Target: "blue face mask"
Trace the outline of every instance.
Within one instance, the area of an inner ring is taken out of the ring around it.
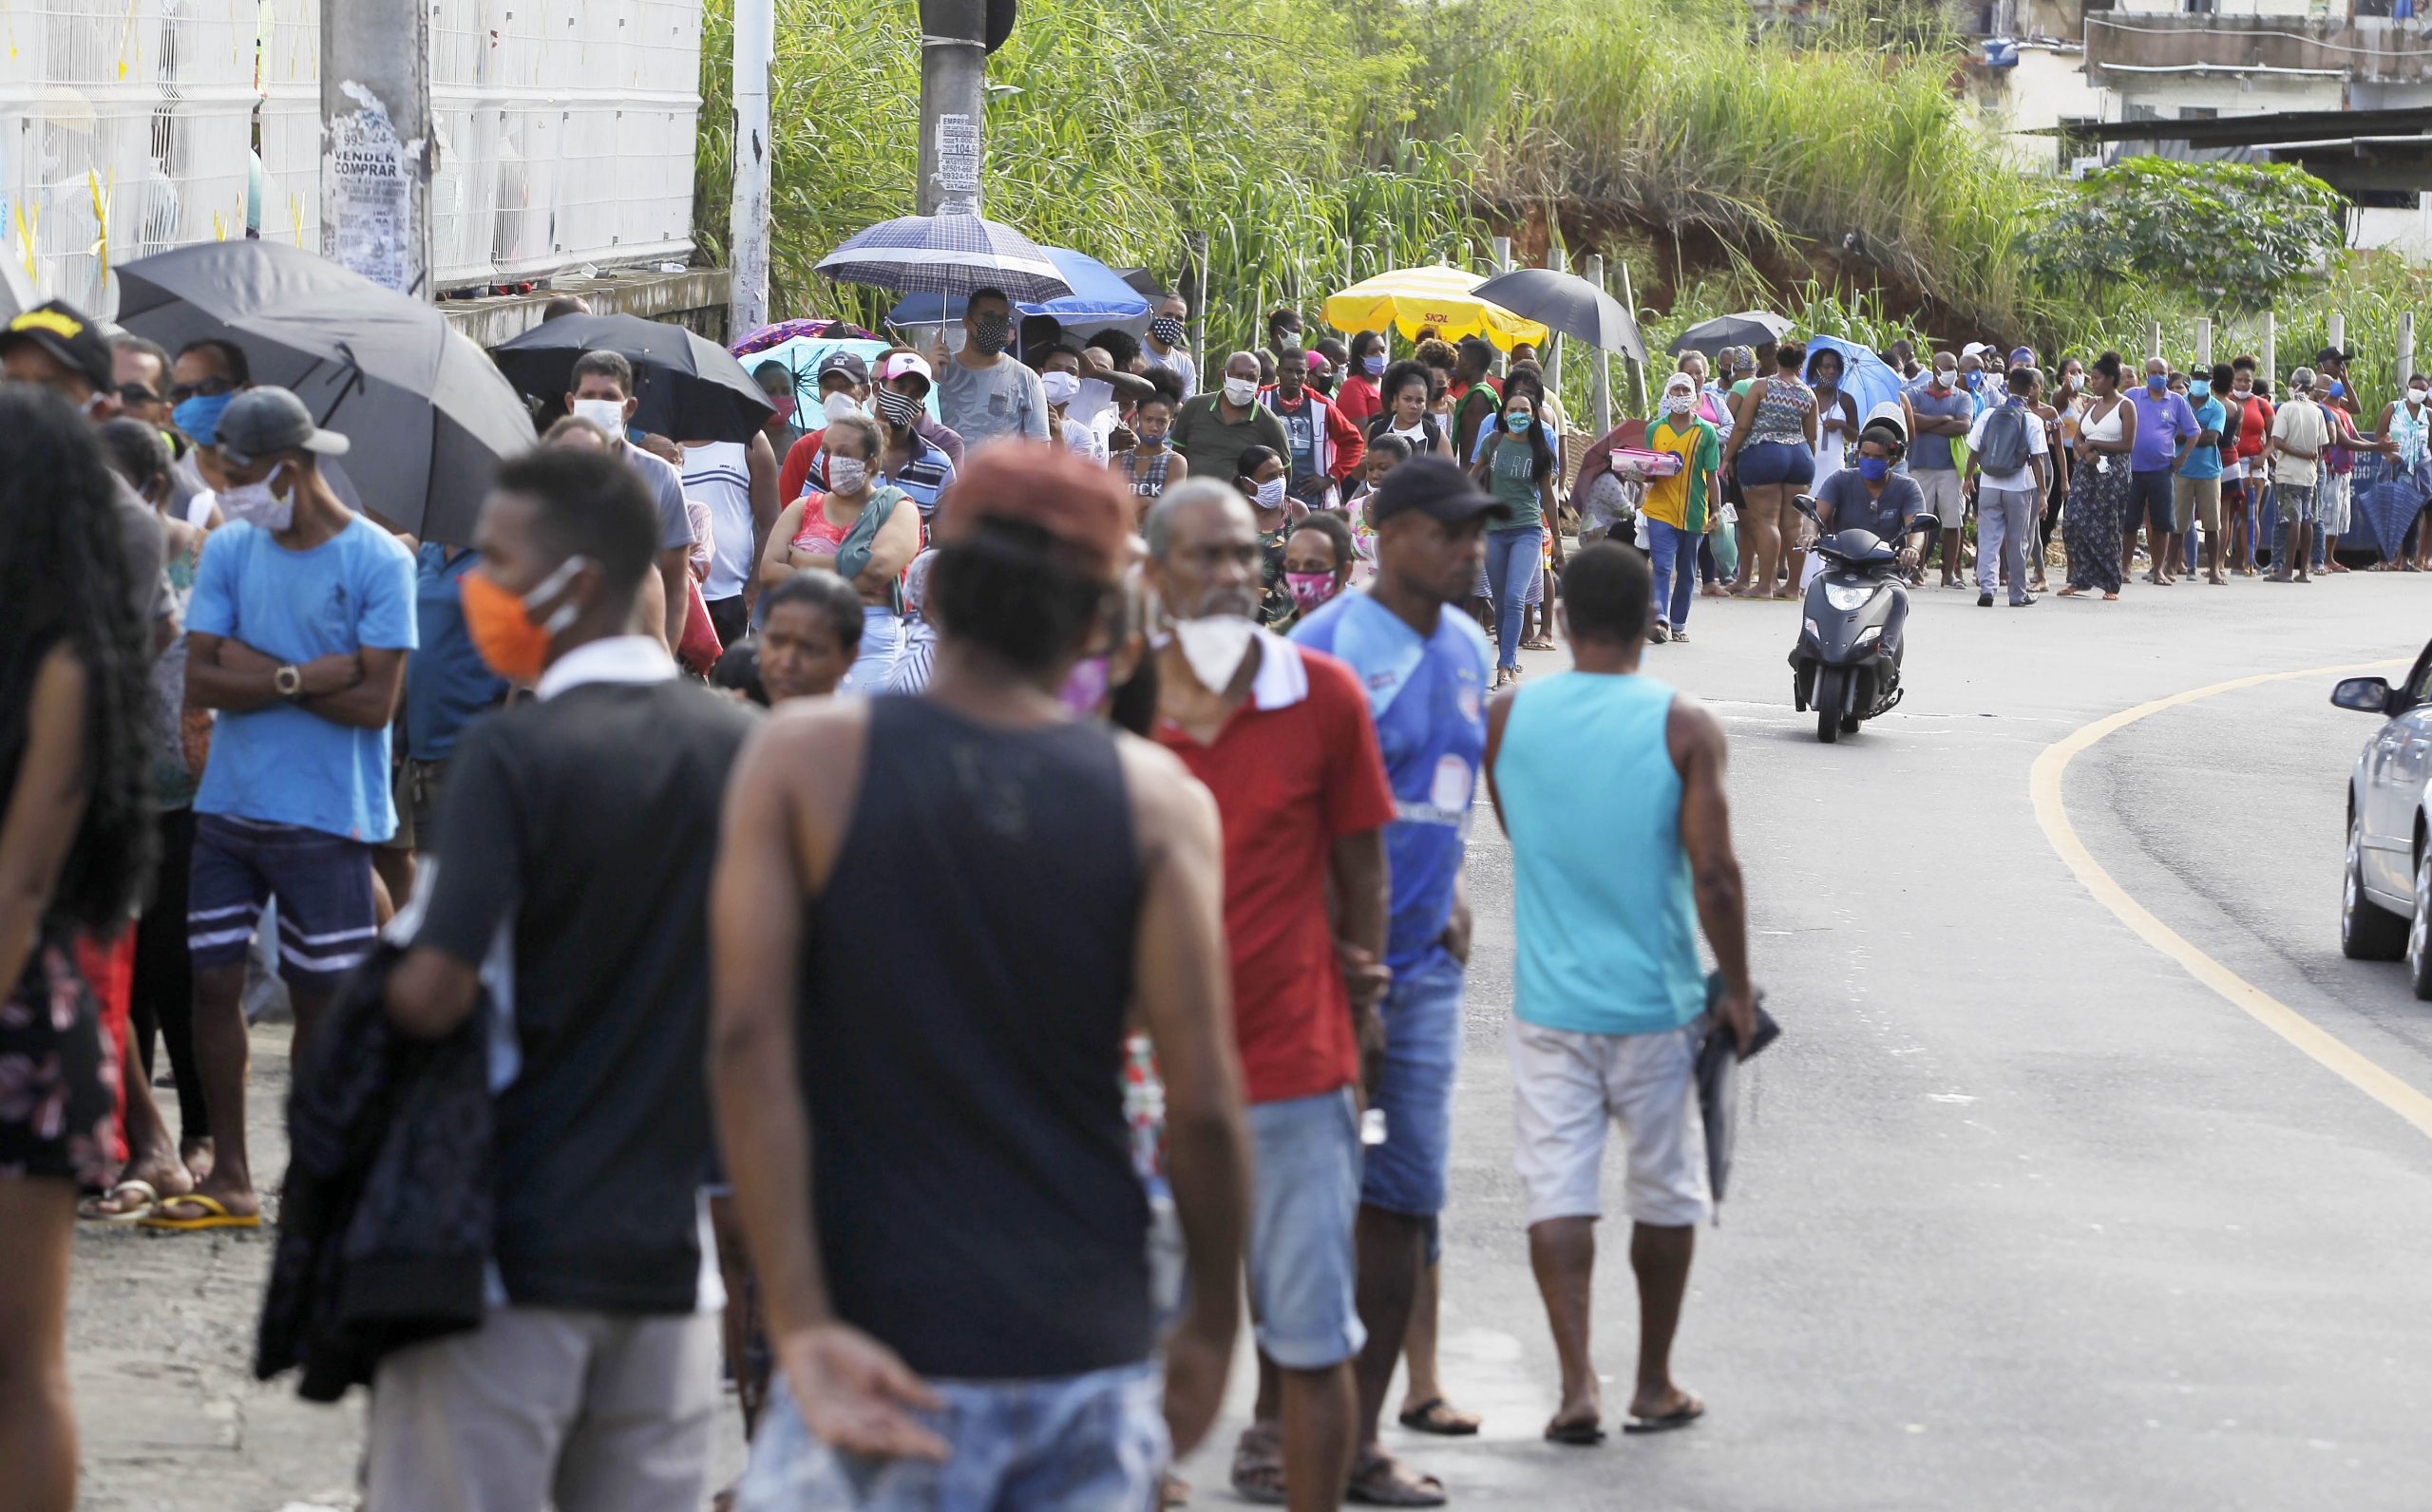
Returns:
[[[2334,379],[2329,386],[2329,395],[2334,398],[2344,397],[2346,391],[2344,383]]]
[[[2192,400],[2202,400],[2210,397],[2211,387],[2208,380],[2191,381],[2189,393]]]
[[[173,409],[173,420],[179,430],[198,444],[208,445],[216,444],[216,425],[222,413],[236,396],[234,392],[216,395],[197,395],[179,404]]]
[[[1533,418],[1530,416],[1512,414],[1505,416],[1505,428],[1510,434],[1519,435],[1528,433],[1533,425]]]
[[[1857,470],[1862,478],[1870,482],[1880,482],[1890,473],[1890,463],[1887,459],[1871,457],[1860,457],[1857,463]]]
[[[1982,389],[1984,374],[1980,371],[1971,371],[1964,374],[1964,382],[1966,387],[1972,391]]]
[[[2150,374],[2145,381],[2149,393],[2158,396],[2167,390],[2167,374]]]
[[[1362,359],[1361,363],[1363,373],[1372,378],[1381,375],[1386,365],[1385,358],[1380,354],[1373,354]]]

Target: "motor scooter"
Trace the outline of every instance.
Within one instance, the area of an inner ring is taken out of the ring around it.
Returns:
[[[1885,714],[1902,699],[1899,646],[1886,649],[1882,639],[1902,595],[1897,541],[1887,541],[1871,531],[1854,527],[1822,535],[1809,550],[1824,563],[1812,576],[1803,595],[1801,633],[1789,657],[1794,672],[1796,709],[1816,712],[1818,740],[1828,744],[1857,731],[1864,720]],[[1793,505],[1812,520],[1817,519],[1816,502],[1812,495],[1798,495]]]

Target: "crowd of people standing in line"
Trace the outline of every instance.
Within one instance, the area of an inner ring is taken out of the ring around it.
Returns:
[[[1260,1503],[1438,1505],[1447,1489],[1388,1450],[1380,1427],[1397,1369],[1404,1428],[1474,1434],[1437,1377],[1434,1344],[1470,926],[1461,866],[1482,781],[1524,864],[1516,917],[1524,992],[1511,1041],[1530,1240],[1563,1368],[1549,1442],[1603,1440],[1586,1307],[1606,1117],[1627,1130],[1643,1326],[1628,1430],[1682,1427],[1704,1411],[1669,1368],[1706,1173],[1688,1067],[1711,1033],[1751,1044],[1754,997],[1714,720],[1636,671],[1653,589],[1644,559],[1609,542],[1580,552],[1563,609],[1579,670],[1495,698],[1555,535],[1559,409],[1528,361],[1494,382],[1484,347],[1431,350],[1398,386],[1373,339],[1330,357],[1282,320],[1201,396],[1171,302],[1136,350],[1040,346],[1014,364],[1001,296],[972,297],[960,350],[824,362],[819,430],[780,413],[748,444],[639,435],[631,362],[587,352],[529,452],[504,463],[467,543],[401,537],[352,504],[348,443],[216,337],[171,353],[50,304],[0,332],[0,1448],[25,1506],[72,1505],[76,1460],[64,1351],[70,1228],[78,1219],[180,1234],[278,1229],[257,1370],[303,1366],[310,1391],[370,1386],[366,1492],[378,1508],[684,1506],[705,1494],[723,1355],[754,1440],[736,1507],[1124,1506],[1183,1495],[1166,1470],[1215,1417],[1246,1294],[1260,1351],[1258,1407],[1232,1457],[1235,1491]],[[246,1142],[249,1017],[266,962],[292,1007],[294,1151],[282,1211]],[[1566,823],[1579,759],[1627,760],[1639,777]],[[1623,845],[1645,870],[1618,892],[1580,869]],[[151,1097],[158,1044],[180,1101],[175,1127]]]

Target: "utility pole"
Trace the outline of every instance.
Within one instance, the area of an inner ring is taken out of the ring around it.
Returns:
[[[1610,380],[1610,360],[1608,352],[1600,347],[1595,350],[1595,365],[1591,376],[1591,397],[1595,422],[1595,434],[1601,438],[1613,429]],[[1601,292],[1608,292],[1604,256],[1600,254],[1590,254],[1586,259],[1585,277]]]
[[[986,55],[1009,35],[1014,17],[1014,0],[919,0],[922,32],[918,214],[980,214]]]
[[[321,142],[321,255],[382,286],[427,300],[433,298],[430,193],[435,149],[431,126],[428,7],[419,0],[325,0],[320,23]]]
[[[770,220],[771,183],[770,101],[775,22],[775,0],[734,0],[732,51],[732,180],[729,240],[732,282],[728,330],[730,340],[739,339],[767,323],[770,293]]]
[[[1562,390],[1564,345],[1562,334],[1548,331],[1548,350],[1541,355],[1541,363],[1548,391],[1558,398]],[[1568,272],[1567,248],[1557,245],[1549,245],[1545,266],[1548,269],[1559,272]]]

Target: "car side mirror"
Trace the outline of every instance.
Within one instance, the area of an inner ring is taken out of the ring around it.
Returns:
[[[2373,676],[2344,679],[2335,686],[2330,700],[2336,707],[2363,712],[2386,713],[2390,709],[2392,690],[2384,678]]]

